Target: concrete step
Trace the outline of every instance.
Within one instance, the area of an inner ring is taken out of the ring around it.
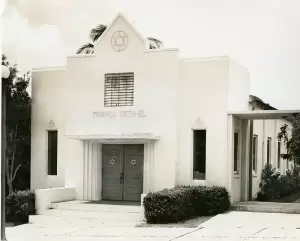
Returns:
[[[128,213],[122,212],[109,212],[93,211],[89,210],[89,211],[85,210],[85,211],[57,209],[51,209],[44,212],[43,216],[70,217],[75,218],[89,219],[104,220],[102,221],[109,220],[130,221],[140,221],[141,217],[141,213],[134,213],[126,212]]]
[[[52,203],[50,206],[52,209],[67,210],[83,211],[104,212],[108,212],[129,213],[139,213],[141,212],[141,208],[140,204],[136,205],[124,205],[104,204],[93,203],[81,201],[73,201],[71,202]]]
[[[142,223],[138,221],[113,220],[109,220],[89,219],[84,218],[68,217],[50,216],[44,215],[30,215],[29,218],[29,223],[35,225],[39,227],[48,227],[46,228],[55,227],[66,227],[70,228],[75,227],[85,228],[94,227],[128,227],[135,227],[136,225]]]
[[[285,203],[265,202],[256,202],[252,201],[254,202],[243,202],[237,203],[232,206],[232,209],[236,211],[245,211],[256,212],[275,213],[279,213],[296,214],[300,214],[300,203]]]

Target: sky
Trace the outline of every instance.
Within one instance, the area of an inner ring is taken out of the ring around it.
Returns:
[[[89,30],[99,24],[109,24],[118,12],[122,12],[136,27],[142,35],[155,37],[163,41],[166,47],[179,48],[181,57],[202,57],[226,55],[234,59],[247,68],[251,75],[251,93],[280,109],[300,109],[300,63],[297,58],[300,54],[300,0],[153,0],[149,1],[139,0],[8,0],[1,17],[1,36],[3,52],[8,56],[10,60],[19,64],[21,70],[26,70],[33,67],[54,66],[60,66],[65,64],[65,56],[75,54],[77,48],[88,41]]]

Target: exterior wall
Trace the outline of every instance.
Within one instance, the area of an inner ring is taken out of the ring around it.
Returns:
[[[31,189],[60,187],[64,185],[65,169],[65,154],[66,140],[64,135],[65,123],[65,117],[64,113],[65,109],[65,92],[64,94],[66,79],[66,70],[50,70],[52,71],[40,72],[32,72],[32,108],[31,131],[32,135],[31,140]],[[47,130],[49,127],[49,122],[52,120],[58,130],[58,154],[57,158],[58,162],[58,176],[51,176],[47,175],[48,166],[47,161]]]
[[[229,85],[227,95],[228,93],[228,111],[232,112],[237,111],[244,111],[248,109],[249,98],[250,88],[250,75],[247,69],[240,65],[234,60],[230,59],[229,62]]]
[[[188,60],[182,60],[180,66],[180,82],[179,84],[180,94],[177,102],[179,107],[177,115],[178,121],[178,130],[177,151],[178,159],[176,171],[176,184],[186,184],[227,185],[226,180],[227,176],[226,169],[226,154],[227,142],[226,138],[227,128],[227,106],[228,70],[228,57],[216,59]],[[202,123],[202,127],[206,129],[206,180],[193,180],[193,127],[199,117]]]
[[[140,52],[130,53],[120,60],[116,55],[115,59],[108,61],[106,57],[100,55],[96,57],[88,58],[72,58],[68,59],[68,84],[69,88],[68,107],[68,116],[66,122],[67,129],[65,134],[69,135],[92,134],[92,135],[103,134],[140,133],[151,133],[161,137],[159,141],[154,144],[154,164],[152,189],[157,190],[167,187],[171,187],[175,185],[175,177],[176,145],[177,134],[176,131],[176,97],[178,74],[174,70],[178,69],[177,51],[167,51],[169,52],[147,53],[141,54]],[[126,72],[133,71],[135,75],[134,84],[134,107],[120,107],[104,108],[104,77],[105,73],[116,72]],[[136,111],[143,110],[147,117],[140,118],[124,118],[120,117],[110,118],[94,118],[93,112],[98,111],[110,111],[114,113],[127,110],[130,111]],[[82,157],[79,155],[71,161],[78,163],[82,162]],[[72,179],[78,179],[78,175],[73,175]],[[168,169],[168,175],[165,174],[165,169]],[[155,95],[154,92],[148,90],[155,90]],[[100,70],[97,66],[101,66]]]
[[[59,132],[58,152],[60,153],[58,158],[59,172],[58,176],[47,177],[48,183],[41,182],[46,174],[47,156],[39,156],[35,154],[37,148],[45,152],[46,146],[41,146],[42,141],[33,141],[33,170],[40,168],[41,158],[44,165],[44,176],[32,176],[33,180],[32,188],[42,188],[63,186],[75,188],[77,199],[97,200],[101,198],[101,176],[97,175],[96,169],[101,173],[101,140],[96,143],[69,139],[65,135],[86,135],[132,133],[151,133],[161,137],[159,141],[154,141],[152,150],[154,163],[146,165],[151,166],[151,177],[148,182],[147,190],[155,191],[178,184],[186,184],[193,185],[200,184],[228,186],[227,140],[227,116],[229,105],[228,96],[234,96],[237,89],[234,85],[239,83],[236,76],[241,76],[232,72],[240,70],[236,66],[229,68],[231,60],[226,57],[214,58],[205,58],[198,60],[183,60],[179,63],[176,51],[142,52],[132,50],[120,58],[117,56],[109,62],[105,56],[73,57],[68,58],[67,71],[45,72],[34,72],[34,78],[39,80],[34,82],[33,92],[41,94],[43,90],[52,90],[47,98],[56,100],[53,105],[44,102],[44,95],[34,99],[38,104],[33,114],[35,120],[41,121],[47,117],[42,126],[33,122],[33,136],[39,136],[39,140],[46,140],[46,124],[53,119]],[[129,70],[135,72],[135,107],[104,108],[104,74],[110,72],[125,72]],[[193,129],[197,129],[197,119],[207,131],[206,170],[206,180],[193,180]],[[142,118],[94,118],[93,111],[109,111],[113,113],[125,110],[143,110],[147,116]],[[234,200],[241,195],[241,183],[240,176],[232,176],[232,184],[235,191]],[[243,99],[236,98],[240,108],[246,105]],[[234,127],[241,131],[242,125],[236,120]],[[32,171],[38,175],[42,172]],[[149,90],[155,90],[155,95]],[[131,59],[130,63],[124,59]],[[164,169],[168,169],[167,176]],[[230,95],[227,93],[230,86]],[[143,66],[149,66],[146,70]]]

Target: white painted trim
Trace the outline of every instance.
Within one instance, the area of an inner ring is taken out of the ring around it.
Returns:
[[[171,52],[169,51],[175,52],[180,50],[177,48],[163,48],[161,49],[150,49],[142,52],[145,53],[149,53],[164,52]]]
[[[192,185],[199,185],[203,186],[207,185],[207,181],[206,180],[202,180],[194,179],[192,181]]]
[[[192,183],[194,179],[194,164],[193,166],[194,158],[194,131],[192,128],[190,131],[190,147],[189,156],[187,156],[187,160],[188,159],[190,163],[189,162],[190,169],[189,167],[190,172],[189,177],[189,183]]]
[[[93,53],[94,54],[79,54],[67,56],[67,58],[84,58],[95,57],[97,56]]]
[[[153,153],[154,143],[148,142],[150,143],[144,144],[144,160],[143,179],[143,194],[146,194],[150,192],[152,188],[151,187],[152,180],[151,175],[153,171],[152,169],[153,163]]]
[[[253,111],[230,111],[226,114],[231,115],[232,115],[240,119],[250,119],[254,120],[259,119],[257,120],[270,119],[284,119],[284,117],[291,117],[295,114],[299,114],[300,112],[300,110],[257,110]]]
[[[83,135],[85,134],[73,135],[65,135],[66,137],[70,139],[85,140],[94,140],[99,141],[106,140],[110,141],[127,140],[159,140],[160,138],[160,136],[156,136],[151,134],[152,133],[135,133],[137,134],[131,133],[122,133],[120,134],[91,134]]]
[[[195,62],[210,61],[223,60],[227,60],[231,59],[227,56],[215,56],[211,57],[207,57],[193,58],[181,58],[181,61],[184,62]]]
[[[99,199],[102,200],[102,182],[103,182],[102,178],[102,167],[103,163],[102,156],[102,145],[100,142],[99,147],[99,151],[98,153],[99,161],[98,174],[100,173],[101,175],[97,175],[99,176],[99,185],[98,189],[99,193]]]
[[[68,69],[64,66],[55,66],[51,67],[44,67],[36,68],[32,68],[32,72],[39,72],[54,71],[65,71]]]

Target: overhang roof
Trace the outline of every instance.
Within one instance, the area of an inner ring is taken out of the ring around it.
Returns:
[[[121,140],[119,139],[126,140],[158,140],[161,138],[158,136],[156,136],[150,133],[121,133],[119,134],[86,134],[70,135],[66,135],[66,137],[70,139],[85,140]]]
[[[298,114],[300,114],[300,110],[257,110],[253,111],[238,111],[228,112],[228,115],[232,115],[238,118],[243,119],[253,120],[266,119],[291,119],[297,115]]]

